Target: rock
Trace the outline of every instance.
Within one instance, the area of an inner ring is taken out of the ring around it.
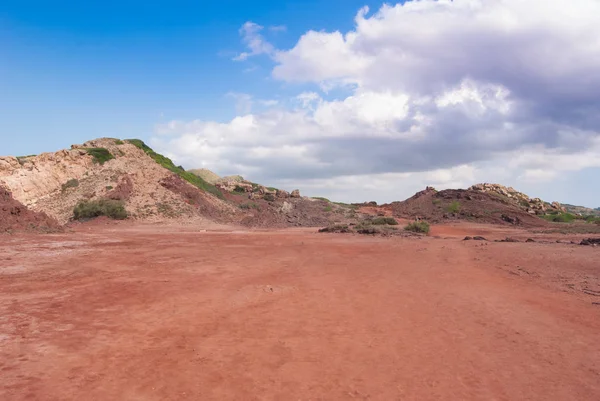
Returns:
[[[483,241],[487,241],[487,239],[481,236],[476,236],[472,238],[474,239],[472,240]]]
[[[298,189],[296,189],[292,191],[290,195],[293,198],[299,198],[301,197],[300,192]]]
[[[518,240],[510,237],[506,237],[503,241],[502,239],[501,242],[505,242],[514,243],[521,242]]]
[[[284,190],[282,190],[278,189],[276,192],[276,196],[279,198],[285,199],[290,197],[290,193]]]
[[[465,241],[474,239],[470,236],[466,236],[463,240]]]
[[[280,208],[280,212],[284,213],[288,213],[292,211],[294,209],[294,205],[291,203],[286,201],[285,200]]]
[[[534,239],[530,238],[529,237],[526,241],[527,243],[531,243],[536,242]]]
[[[589,239],[585,239],[580,242],[580,245],[591,246],[600,245],[600,238],[587,238]]]

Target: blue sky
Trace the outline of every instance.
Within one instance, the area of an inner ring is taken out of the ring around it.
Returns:
[[[549,2],[545,0],[425,0],[388,3],[364,0],[244,1],[201,2],[197,1],[51,1],[3,0],[0,4],[0,155],[24,155],[57,150],[98,137],[141,138],[186,168],[207,167],[222,175],[241,174],[254,181],[343,201],[389,201],[406,198],[427,185],[443,188],[466,187],[479,182],[498,182],[550,201],[600,206],[600,189],[593,185],[600,173],[600,23],[600,1]]]
[[[269,71],[262,60],[255,60],[250,65],[232,62],[231,57],[243,50],[238,30],[247,20],[256,20],[266,27],[285,25],[286,31],[271,32],[270,38],[280,47],[291,46],[300,34],[309,29],[351,29],[355,11],[369,2],[352,0],[259,1],[255,2],[226,0],[215,2],[188,1],[52,1],[4,0],[0,6],[0,133],[3,137],[2,154],[29,154],[58,149],[93,138],[102,136],[150,138],[156,123],[173,119],[208,119],[224,121],[235,116],[235,103],[227,92],[252,93],[262,97],[282,96],[295,89],[269,78]]]

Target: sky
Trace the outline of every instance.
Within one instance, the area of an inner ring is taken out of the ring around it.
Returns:
[[[205,167],[221,175],[240,174],[255,182],[347,202],[402,200],[429,185],[438,188],[465,188],[478,182],[497,182],[546,200],[600,208],[600,0],[416,0],[397,3],[358,0],[248,1],[61,1],[3,0],[0,5],[0,155],[24,155],[57,150],[98,137],[139,138],[187,169]]]

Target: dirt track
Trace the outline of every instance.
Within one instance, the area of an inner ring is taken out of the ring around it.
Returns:
[[[600,313],[599,248],[560,244],[460,241],[465,229],[437,229],[446,239],[373,238],[312,233],[308,230],[245,233],[227,232],[193,232],[181,227],[116,225],[89,229],[83,226],[68,234],[3,236],[0,242],[0,400],[549,400],[600,400]],[[492,237],[506,233],[488,232]]]

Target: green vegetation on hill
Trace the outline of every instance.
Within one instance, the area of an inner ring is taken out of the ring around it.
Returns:
[[[100,200],[88,201],[80,201],[75,207],[73,212],[75,220],[87,219],[102,216],[106,216],[114,219],[121,220],[127,218],[128,214],[122,201],[105,199],[98,199]]]
[[[567,223],[569,223],[573,221],[578,217],[570,213],[554,212],[556,213],[546,214],[541,217],[545,219],[552,222]]]
[[[107,148],[84,148],[84,149],[87,153],[93,157],[94,163],[100,164],[101,165],[108,161],[112,159],[114,159],[114,157]]]
[[[200,177],[190,172],[185,171],[181,166],[175,166],[172,160],[162,155],[157,153],[151,148],[145,144],[142,140],[136,139],[128,139],[124,141],[132,144],[142,150],[156,162],[163,167],[176,174],[186,181],[200,189],[210,193],[220,198],[224,197],[217,188]]]

